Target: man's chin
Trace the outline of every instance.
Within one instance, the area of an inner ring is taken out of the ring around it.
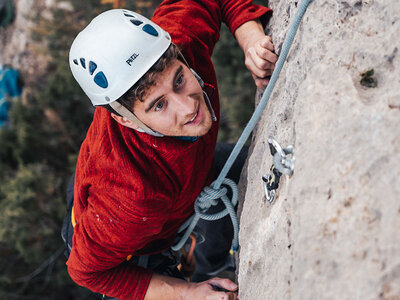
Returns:
[[[211,127],[210,125],[209,127],[198,133],[197,136],[200,137],[205,135],[210,131]]]
[[[189,133],[184,133],[176,135],[174,136],[179,137],[191,137],[195,138],[196,137],[200,137],[205,135],[210,131],[211,127],[207,129],[206,128],[198,131],[199,132],[192,132],[192,131]]]
[[[196,126],[196,128],[192,128],[188,129],[185,128],[181,131],[174,134],[168,133],[170,134],[165,134],[166,136],[183,137],[191,137],[195,138],[196,137],[200,137],[205,135],[211,130],[212,124],[212,123],[208,124],[199,126]]]
[[[205,135],[210,131],[212,126],[212,122],[210,118],[209,120],[206,121],[206,124],[202,124],[202,125],[198,127],[200,128],[196,128],[196,131],[192,133],[192,131],[189,136],[193,136],[200,137]]]

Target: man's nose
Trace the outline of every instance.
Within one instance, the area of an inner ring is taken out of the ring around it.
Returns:
[[[189,115],[195,113],[196,109],[196,102],[194,98],[189,95],[175,95],[174,98],[174,102],[175,108],[177,113],[184,116]]]

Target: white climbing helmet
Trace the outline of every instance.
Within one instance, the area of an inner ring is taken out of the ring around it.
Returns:
[[[162,55],[168,48],[171,43],[170,35],[160,27],[146,18],[134,12],[123,9],[114,9],[104,12],[93,19],[89,25],[78,34],[71,47],[69,55],[69,64],[74,77],[94,105],[116,104],[114,102],[133,86],[151,67]]]

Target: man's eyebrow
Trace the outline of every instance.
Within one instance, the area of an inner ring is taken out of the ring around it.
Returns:
[[[145,110],[146,113],[152,109],[153,107],[164,95],[162,95],[151,101],[151,102],[147,108]],[[183,67],[181,64],[176,71],[174,75],[172,84],[174,84],[174,83],[176,79],[183,69]]]
[[[152,109],[153,107],[164,95],[162,95],[153,100],[145,110],[146,113]]]

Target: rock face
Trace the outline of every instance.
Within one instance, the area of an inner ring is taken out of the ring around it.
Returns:
[[[5,28],[0,28],[0,64],[6,64],[18,70],[23,74],[24,82],[28,84],[37,79],[45,71],[47,64],[47,60],[46,53],[42,53],[43,49],[41,43],[32,40],[31,33],[38,25],[35,20],[40,12],[40,18],[51,18],[51,14],[50,9],[55,6],[55,0],[13,0],[15,11],[15,20]],[[60,2],[59,6],[64,2]]]
[[[247,187],[241,216],[239,277],[240,299],[248,300],[265,299],[400,299],[400,2],[392,0],[334,1],[312,1],[305,15],[278,83],[256,131],[243,185]],[[275,204],[269,205],[265,198],[261,176],[269,171],[272,160],[266,140],[270,134],[283,146],[294,143],[296,160],[294,176],[282,177]],[[275,11],[269,27],[275,46],[279,50],[296,9],[297,1],[284,1],[270,0],[269,5]]]

